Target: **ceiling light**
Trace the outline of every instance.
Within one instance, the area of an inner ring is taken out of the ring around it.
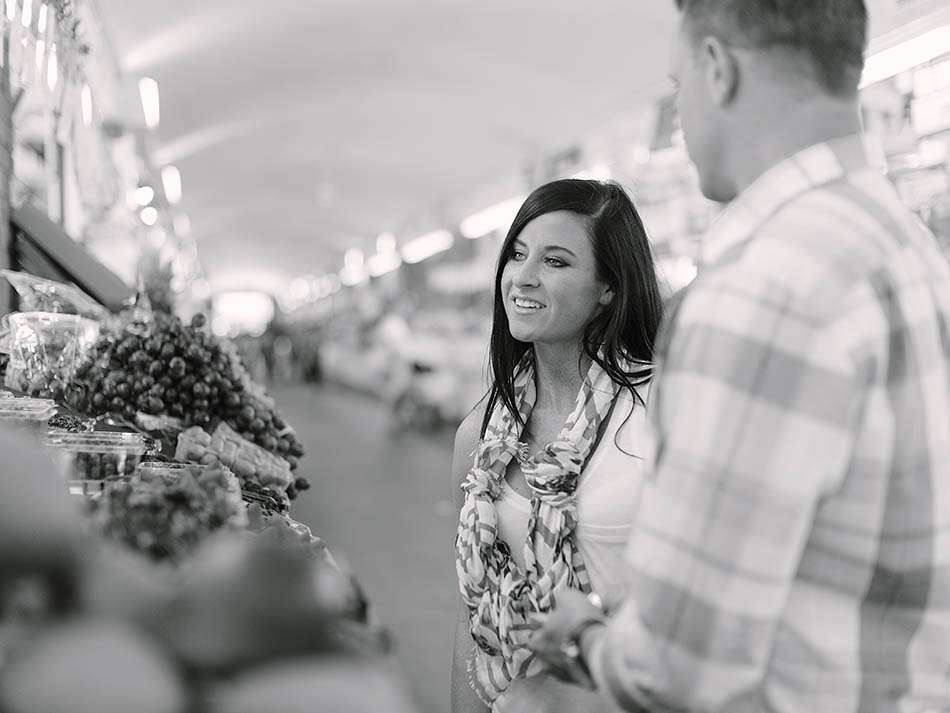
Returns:
[[[167,201],[171,204],[174,205],[180,202],[182,195],[182,187],[180,173],[174,165],[167,165],[162,169],[161,174],[165,196]]]
[[[407,263],[414,264],[422,261],[434,255],[450,249],[454,242],[454,238],[451,232],[447,230],[439,230],[415,238],[403,245],[401,251],[403,260]]]
[[[154,200],[154,190],[149,186],[140,186],[134,192],[136,204],[143,207],[148,205]]]
[[[147,128],[151,130],[157,128],[160,122],[160,105],[158,84],[154,79],[147,77],[143,77],[138,83],[145,121]]]
[[[368,259],[367,264],[369,274],[373,277],[378,277],[393,271],[400,267],[402,261],[398,252],[393,250],[388,252],[375,254]]]
[[[500,229],[507,230],[527,196],[521,195],[502,202],[471,215],[460,223],[460,231],[464,237],[471,239],[479,238]]]
[[[84,126],[88,127],[92,125],[93,117],[93,105],[91,88],[87,83],[82,86],[81,96],[82,118]]]
[[[140,216],[143,223],[147,226],[153,226],[156,224],[158,217],[158,212],[153,206],[149,206],[142,209]]]
[[[367,274],[365,270],[361,268],[348,268],[344,267],[339,274],[339,278],[342,285],[347,286],[355,286],[365,281],[367,277]]]
[[[344,265],[339,274],[339,278],[342,284],[348,286],[354,286],[364,282],[367,278],[367,272],[364,266],[365,258],[363,251],[357,248],[351,248],[346,251],[344,258]]]
[[[863,88],[918,66],[936,58],[950,51],[950,24],[934,29],[887,49],[877,52],[866,59],[860,85]]]
[[[363,251],[357,248],[351,248],[346,251],[344,258],[344,264],[346,268],[357,269],[362,268],[365,259]]]
[[[300,303],[306,300],[310,295],[310,289],[309,282],[304,278],[297,277],[289,284],[288,294],[291,300],[296,303]]]

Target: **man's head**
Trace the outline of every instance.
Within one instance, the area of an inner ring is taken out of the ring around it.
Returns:
[[[864,0],[675,0],[682,17],[670,74],[679,87],[678,108],[689,152],[699,171],[703,193],[715,200],[729,200],[736,194],[725,153],[736,150],[758,117],[765,119],[780,101],[844,103],[856,101],[867,35],[867,12]]]

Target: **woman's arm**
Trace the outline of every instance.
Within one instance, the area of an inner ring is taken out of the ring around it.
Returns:
[[[469,684],[467,664],[475,644],[471,638],[468,607],[460,599],[455,638],[451,687],[451,713],[488,713],[489,709],[478,697]],[[472,465],[473,460],[471,454],[478,440],[484,407],[479,407],[469,414],[459,427],[456,435],[452,469],[452,483],[456,512],[460,511],[464,501],[464,494],[459,487]]]

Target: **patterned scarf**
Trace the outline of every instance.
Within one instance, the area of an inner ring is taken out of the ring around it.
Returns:
[[[508,465],[518,452],[518,424],[503,403],[495,404],[484,436],[477,446],[474,464],[461,486],[465,493],[456,542],[456,565],[461,595],[471,614],[471,634],[477,645],[469,669],[471,686],[488,705],[500,698],[514,678],[532,676],[543,668],[527,645],[533,629],[528,620],[530,614],[548,612],[555,606],[557,592],[568,588],[590,593],[590,578],[575,540],[576,516],[575,492],[581,472],[619,387],[595,360],[579,391],[576,404],[556,440],[546,445],[539,453],[522,463],[522,471],[533,494],[527,541],[524,546],[525,572],[520,571],[511,558],[507,543],[498,539],[497,513],[493,502],[499,497]],[[525,424],[536,401],[533,351],[529,350],[515,372],[515,403]]]

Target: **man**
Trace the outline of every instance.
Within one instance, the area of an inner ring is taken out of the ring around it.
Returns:
[[[656,437],[655,469],[642,499],[629,544],[630,582],[624,606],[605,622],[581,594],[567,591],[533,639],[534,649],[556,669],[579,681],[589,671],[597,687],[623,709],[634,711],[752,711],[853,713],[950,710],[950,271],[931,234],[905,209],[879,169],[871,168],[862,147],[857,92],[866,41],[867,12],[862,0],[677,0],[682,20],[672,67],[684,135],[705,196],[729,204],[704,241],[703,270],[673,312],[657,350],[658,372],[650,405]]]

